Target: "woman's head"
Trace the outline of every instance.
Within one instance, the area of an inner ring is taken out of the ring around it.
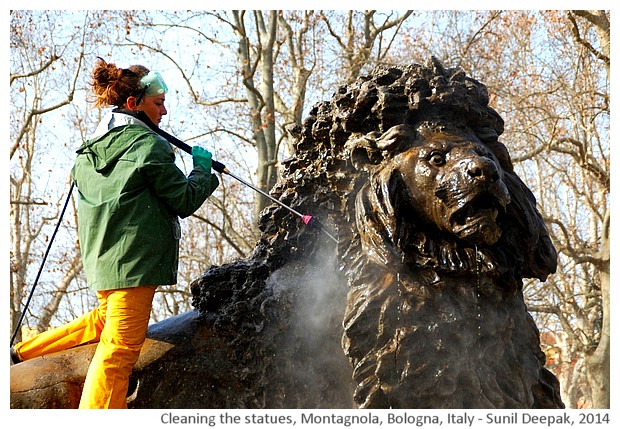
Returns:
[[[165,105],[165,95],[167,88],[160,74],[152,71],[141,65],[133,65],[126,69],[118,68],[114,63],[107,63],[100,57],[93,71],[92,89],[96,97],[94,104],[98,107],[111,106],[133,110],[142,111],[158,126],[163,115],[168,114]]]

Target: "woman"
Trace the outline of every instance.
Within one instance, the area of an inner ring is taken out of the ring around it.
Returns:
[[[174,163],[175,156],[169,144],[134,113],[143,113],[156,126],[167,112],[165,106],[166,85],[160,75],[138,65],[123,69],[100,58],[94,69],[92,85],[96,107],[111,106],[117,107],[101,121],[92,138],[79,148],[72,175],[79,191],[78,212],[78,230],[84,269],[89,287],[97,292],[99,307],[64,326],[43,333],[29,340],[17,344],[11,350],[12,360],[18,362],[79,345],[99,341],[87,374],[80,402],[79,408],[125,408],[129,377],[145,340],[153,297],[157,286],[176,284],[180,233],[178,217],[187,217],[197,210],[219,184],[217,177],[211,173],[211,153],[196,146],[192,152],[194,168],[187,177]]]

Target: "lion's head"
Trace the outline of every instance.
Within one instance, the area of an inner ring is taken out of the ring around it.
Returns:
[[[457,240],[470,247],[491,245],[497,242],[501,235],[500,217],[504,216],[511,197],[504,180],[504,172],[495,154],[470,130],[437,130],[426,124],[416,129],[404,124],[395,126],[375,140],[370,136],[350,139],[347,144],[355,167],[367,170],[369,174],[369,181],[358,194],[356,208],[358,229],[362,235],[362,241],[366,247],[374,247],[372,255],[386,253],[380,249],[396,246],[406,252],[419,236],[411,231],[425,231],[426,236],[453,241]]]
[[[460,128],[444,122],[440,125],[425,122],[415,127],[408,125],[396,125],[377,137],[371,133],[361,136],[353,135],[346,144],[353,166],[368,173],[366,182],[355,197],[356,224],[365,253],[385,264],[392,260],[406,260],[421,266],[430,266],[444,272],[467,272],[483,269],[508,278],[506,283],[513,291],[518,288],[522,277],[534,276],[544,280],[555,268],[555,253],[536,207],[534,197],[513,172],[510,164],[500,162],[509,158],[505,146],[499,142],[485,143],[469,128]]]

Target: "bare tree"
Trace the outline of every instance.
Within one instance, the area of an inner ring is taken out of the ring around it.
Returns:
[[[609,11],[600,10],[567,12],[567,15],[577,47],[577,51],[582,55],[590,54],[594,61],[584,60],[582,70],[587,73],[595,69],[596,59],[604,65],[606,73],[606,79],[591,77],[592,87],[585,86],[583,113],[583,119],[578,121],[575,128],[578,139],[568,138],[562,139],[556,150],[565,153],[568,145],[568,154],[581,166],[586,181],[591,183],[592,196],[588,200],[588,206],[594,216],[591,226],[594,239],[582,247],[575,249],[570,240],[565,241],[575,261],[592,265],[598,272],[600,291],[596,295],[600,295],[600,303],[595,304],[602,312],[595,322],[600,324],[599,331],[592,344],[596,348],[588,350],[587,372],[592,390],[592,404],[594,408],[610,408],[610,234],[610,218],[609,195],[610,191],[609,150],[609,128],[610,36]],[[601,121],[597,119],[597,115],[601,115],[608,120]],[[576,17],[584,18],[580,24]],[[597,37],[591,36],[593,30]]]
[[[325,24],[329,33],[335,40],[339,49],[338,55],[341,59],[340,63],[346,83],[354,81],[365,68],[373,67],[385,61],[396,40],[403,23],[412,15],[412,11],[407,11],[401,15],[395,12],[381,13],[375,10],[358,11],[350,10],[345,15],[326,11],[321,12],[321,17]]]
[[[53,167],[45,160],[54,147],[43,135],[50,131],[50,124],[45,120],[48,116],[63,110],[72,102],[76,89],[84,53],[82,49],[69,54],[70,47],[83,45],[85,32],[81,29],[64,37],[56,37],[53,33],[41,32],[42,27],[52,28],[58,24],[59,15],[53,12],[45,13],[35,17],[32,12],[12,11],[11,16],[11,147],[10,151],[11,235],[10,308],[11,330],[15,330],[25,304],[25,300],[32,290],[34,277],[41,261],[40,257],[49,243],[50,228],[56,225],[64,195],[55,201],[56,195],[50,196],[41,191],[41,182]],[[43,303],[38,306],[38,321],[35,325],[37,332],[47,329],[66,295],[69,286],[80,273],[82,264],[76,247],[55,252],[53,262],[66,268],[58,284],[39,296],[45,297]],[[66,74],[61,77],[57,70],[67,70]],[[18,331],[17,340],[21,339],[21,331]]]
[[[538,313],[540,318],[547,321],[546,330],[553,331],[561,353],[556,363],[563,381],[564,393],[571,407],[609,408],[609,296],[610,276],[609,225],[610,221],[609,204],[610,179],[609,172],[609,26],[605,27],[605,12],[599,10],[596,20],[585,20],[571,13],[520,14],[522,21],[531,25],[529,32],[534,35],[543,30],[549,35],[546,39],[531,38],[545,44],[541,46],[522,44],[518,52],[523,70],[528,70],[507,93],[520,95],[508,97],[515,120],[509,133],[521,152],[515,159],[528,176],[538,178],[539,206],[549,225],[553,240],[560,254],[558,272],[538,291],[530,289],[530,308]],[[566,34],[573,34],[575,44],[566,44]],[[544,46],[550,54],[546,57],[536,53]],[[602,22],[604,27],[595,27],[594,22]]]

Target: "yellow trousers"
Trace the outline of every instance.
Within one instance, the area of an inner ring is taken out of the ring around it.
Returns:
[[[132,288],[112,290],[98,292],[99,307],[63,326],[42,333],[29,340],[17,344],[13,347],[22,361],[88,343],[99,342],[87,373],[83,389],[79,408],[127,408],[126,398],[128,386],[129,376],[139,356],[141,348],[145,340],[156,286],[141,286]]]

